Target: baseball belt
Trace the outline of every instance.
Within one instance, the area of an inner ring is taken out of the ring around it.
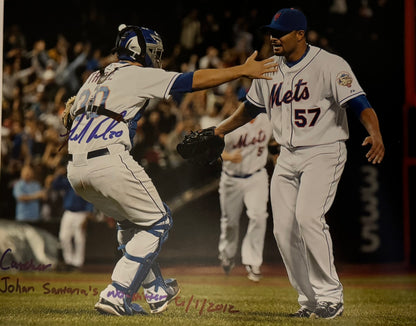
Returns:
[[[110,154],[109,150],[107,148],[103,148],[101,149],[100,149],[88,152],[87,155],[87,159],[89,159],[101,156],[108,155]],[[68,154],[68,161],[72,161],[73,157],[73,155],[72,154]]]
[[[232,175],[228,173],[225,170],[224,172],[226,175],[231,177],[238,178],[248,178],[260,171],[262,169],[259,169],[254,172],[250,174],[238,175]]]

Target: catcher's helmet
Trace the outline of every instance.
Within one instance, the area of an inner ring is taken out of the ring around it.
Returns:
[[[145,27],[131,26],[126,26],[125,24],[121,24],[118,28],[119,32],[117,37],[115,46],[112,51],[118,54],[119,59],[138,62],[144,66],[159,68],[161,67],[161,59],[163,51],[163,44],[161,38],[157,32]]]

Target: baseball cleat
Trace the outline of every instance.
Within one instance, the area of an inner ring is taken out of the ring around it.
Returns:
[[[247,278],[248,276],[248,279],[254,282],[259,282],[262,277],[262,275],[260,271],[260,267],[257,266],[245,265],[245,267],[248,273]]]
[[[106,315],[114,315],[118,316],[131,315],[147,315],[147,314],[141,306],[135,303],[130,304],[130,305],[127,309],[125,308],[127,307],[114,304],[107,300],[103,298],[100,298],[98,302],[95,304],[94,308],[100,313]]]
[[[313,312],[305,307],[301,307],[298,311],[289,315],[290,317],[303,318],[309,318]]]
[[[166,299],[158,302],[153,303],[149,303],[150,311],[153,314],[155,314],[163,312],[168,309],[167,308],[168,304],[177,297],[177,296],[180,292],[180,289],[176,280],[177,279],[166,279],[164,283],[168,286],[167,287],[166,291],[167,295]]]
[[[341,316],[344,310],[343,303],[339,302],[337,303],[333,303],[324,301],[322,302],[318,302],[318,304],[315,310],[310,316],[310,318],[332,319],[338,316]]]
[[[226,275],[229,275],[232,269],[234,268],[235,264],[233,259],[221,258],[221,266],[223,269]]]

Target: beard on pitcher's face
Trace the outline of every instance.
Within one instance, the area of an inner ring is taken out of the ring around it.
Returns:
[[[270,40],[273,51],[274,54],[280,56],[287,56],[294,52],[297,49],[299,42],[303,37],[305,31],[293,31],[284,33],[280,32],[278,33],[270,32]]]

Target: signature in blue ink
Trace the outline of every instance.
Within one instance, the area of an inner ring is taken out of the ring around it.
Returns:
[[[109,117],[105,119],[100,122],[89,132],[91,126],[93,121],[96,116],[91,116],[89,120],[85,126],[81,130],[80,125],[81,121],[86,117],[84,113],[78,120],[76,125],[72,128],[69,134],[69,141],[77,141],[79,144],[86,136],[86,143],[89,143],[91,140],[101,138],[105,140],[121,137],[123,133],[122,129],[117,131],[113,130],[119,123],[115,120]],[[112,121],[105,129],[104,131],[100,133],[100,129],[104,123],[108,121],[110,118]],[[126,115],[126,111],[124,111],[120,114],[124,117]]]

